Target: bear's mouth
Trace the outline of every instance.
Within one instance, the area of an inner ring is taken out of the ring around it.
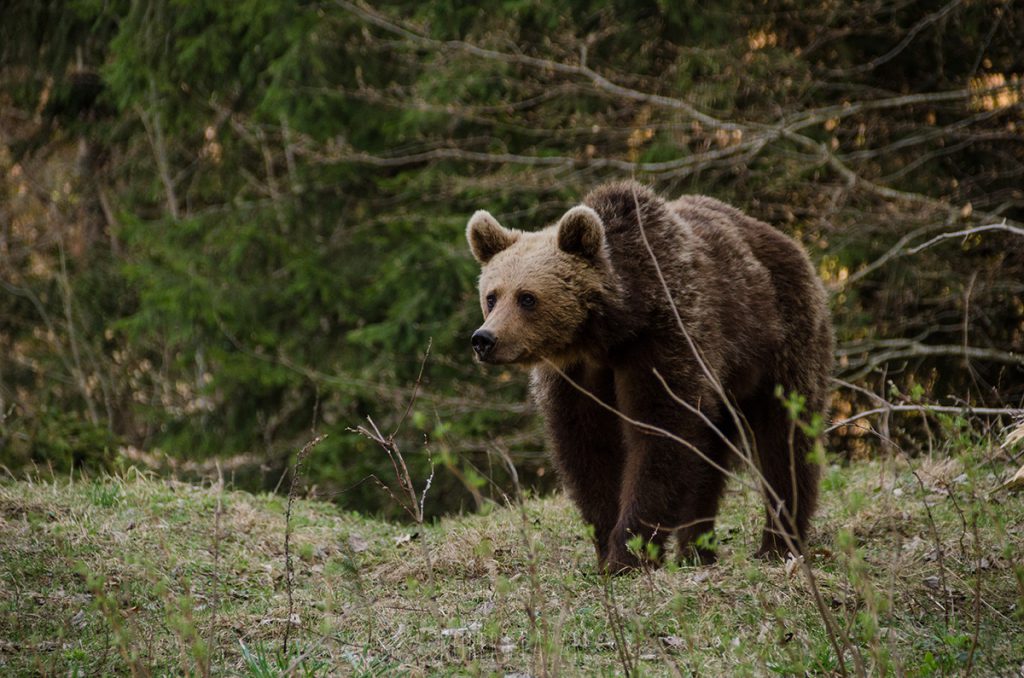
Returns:
[[[519,356],[512,358],[505,358],[498,356],[493,356],[481,357],[477,356],[476,361],[483,364],[498,365],[516,364],[522,361]]]
[[[477,362],[485,364],[498,365],[527,364],[531,364],[539,361],[522,351],[520,351],[512,356],[506,356],[499,353],[492,352],[482,356],[475,354],[475,358]]]
[[[583,358],[583,354],[571,347],[547,347],[551,349],[538,353],[521,348],[512,356],[503,355],[500,351],[488,353],[483,358],[478,354],[473,355],[477,363],[496,365],[515,365],[520,367],[531,368],[544,363],[549,363],[561,369],[577,362]]]

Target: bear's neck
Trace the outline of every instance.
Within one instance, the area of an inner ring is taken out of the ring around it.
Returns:
[[[602,289],[591,301],[588,318],[579,329],[575,345],[579,347],[579,353],[583,359],[597,362],[606,363],[610,355],[636,335],[639,316],[630,312],[624,288],[615,273],[611,271]]]

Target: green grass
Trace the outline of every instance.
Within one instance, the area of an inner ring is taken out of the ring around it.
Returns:
[[[0,673],[7,675],[182,674],[247,675],[623,675],[627,666],[634,675],[834,675],[841,668],[807,578],[792,564],[754,560],[762,513],[754,493],[738,487],[729,492],[719,523],[720,562],[710,567],[674,567],[607,580],[597,574],[592,547],[574,510],[565,498],[530,499],[518,507],[447,519],[425,528],[371,520],[323,502],[297,501],[293,514],[295,626],[287,655],[281,648],[288,611],[284,554],[285,497],[232,492],[133,475],[89,480],[25,480],[0,484]],[[954,457],[852,464],[827,468],[809,563],[824,606],[849,646],[858,650],[867,675],[961,675],[1016,675],[1024,661],[1024,508],[1020,495],[991,491],[1015,468],[998,449],[974,445]],[[843,661],[852,674],[857,667],[848,648]]]

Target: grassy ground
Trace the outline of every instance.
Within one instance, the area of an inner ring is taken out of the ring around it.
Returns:
[[[294,623],[287,655],[281,651],[288,613],[284,543],[286,500],[152,479],[137,474],[86,481],[11,481],[0,485],[0,673],[5,675],[126,673],[418,675],[432,674],[535,675],[696,675],[837,674],[841,669],[835,647],[842,648],[845,670],[873,675],[1019,675],[1024,663],[1024,507],[1021,496],[991,491],[1014,470],[1005,452],[975,444],[958,454],[911,461],[865,462],[827,469],[809,569],[834,632],[827,631],[809,579],[796,563],[764,563],[753,558],[762,518],[756,495],[737,486],[728,495],[719,524],[720,560],[714,567],[670,567],[609,580],[596,574],[592,547],[566,498],[530,499],[520,506],[445,520],[425,528],[374,521],[319,502],[297,502],[291,519],[294,560]]]

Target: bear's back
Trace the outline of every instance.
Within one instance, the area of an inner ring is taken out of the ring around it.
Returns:
[[[824,336],[828,339],[809,348],[817,354],[812,359],[831,369],[832,330],[827,308],[827,294],[804,249],[797,241],[770,225],[747,215],[738,209],[709,196],[692,195],[679,198],[667,204],[673,211],[693,226],[696,234],[706,241],[714,241],[727,232],[742,240],[749,255],[767,273],[766,286],[771,292],[771,310],[762,309],[758,314],[761,318],[768,318],[778,327],[779,337],[778,345],[786,350],[806,345],[807,337]],[[761,295],[761,304],[767,301]]]
[[[583,201],[596,210],[604,222],[610,259],[624,289],[626,304],[638,325],[636,337],[673,332],[681,319],[715,371],[729,372],[731,366],[767,359],[783,337],[772,272],[754,253],[757,238],[771,238],[773,233],[785,241],[786,236],[715,199],[704,196],[686,196],[670,203],[633,181],[600,186]],[[663,291],[667,287],[675,303],[667,305]]]

